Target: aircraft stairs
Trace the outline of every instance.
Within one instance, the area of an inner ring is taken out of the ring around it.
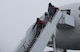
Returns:
[[[27,48],[26,52],[43,52],[44,49],[47,44],[48,44],[49,40],[52,36],[53,35],[57,34],[56,33],[56,26],[58,22],[61,17],[62,13],[61,11],[58,11],[54,17],[53,17],[52,21],[47,23],[45,27],[38,36],[37,38],[35,34],[34,38],[33,36],[32,39],[28,45]],[[29,36],[28,38],[30,39]],[[30,34],[30,33],[29,32],[29,34]],[[28,39],[28,41],[29,41],[29,40]]]

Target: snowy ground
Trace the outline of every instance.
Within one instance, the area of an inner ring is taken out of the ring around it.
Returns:
[[[53,51],[53,48],[50,47],[46,47],[44,50],[44,52],[51,51]],[[67,50],[67,52],[80,52],[80,50]],[[58,50],[58,52],[62,52],[62,50]]]

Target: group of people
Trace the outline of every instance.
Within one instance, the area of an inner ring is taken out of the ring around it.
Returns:
[[[45,14],[45,16],[44,20],[40,20],[40,18],[37,18],[37,20],[34,26],[33,25],[33,29],[34,29],[36,25],[36,31],[37,29],[36,34],[37,38],[40,33],[42,28],[43,29],[45,27],[46,23],[52,19],[55,14],[57,10],[60,10],[54,6],[50,3],[49,2],[48,8],[48,12],[45,12],[44,16]]]

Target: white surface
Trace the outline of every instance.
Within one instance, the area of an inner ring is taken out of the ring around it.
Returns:
[[[12,50],[16,49],[17,44],[18,45],[25,35],[26,31],[33,23],[34,21],[35,23],[36,18],[40,16],[46,11],[47,11],[48,3],[50,2],[55,5],[58,6],[64,5],[65,4],[72,3],[80,1],[80,0],[34,0],[36,1],[32,0],[0,0],[0,52],[15,52]]]
[[[75,27],[75,21],[74,17],[67,15],[66,15],[65,19],[65,23],[73,27]]]
[[[80,52],[80,50],[67,50],[67,52]]]
[[[53,48],[49,47],[47,47],[43,50],[46,52],[47,51],[53,51]]]

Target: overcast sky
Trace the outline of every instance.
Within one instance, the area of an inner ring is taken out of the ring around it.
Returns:
[[[15,37],[16,42],[19,38],[20,39],[22,39],[22,38],[25,34],[28,28],[35,22],[37,17],[39,17],[43,14],[45,13],[43,12],[46,12],[48,7],[48,3],[50,2],[54,5],[56,6],[60,6],[71,3],[79,2],[80,0],[0,0],[0,38],[4,39],[5,42],[6,39],[4,38],[8,38],[9,35],[12,39],[11,35],[12,37],[13,35],[13,39],[16,35],[17,39],[17,40],[16,39]],[[2,41],[1,39],[0,42]]]

